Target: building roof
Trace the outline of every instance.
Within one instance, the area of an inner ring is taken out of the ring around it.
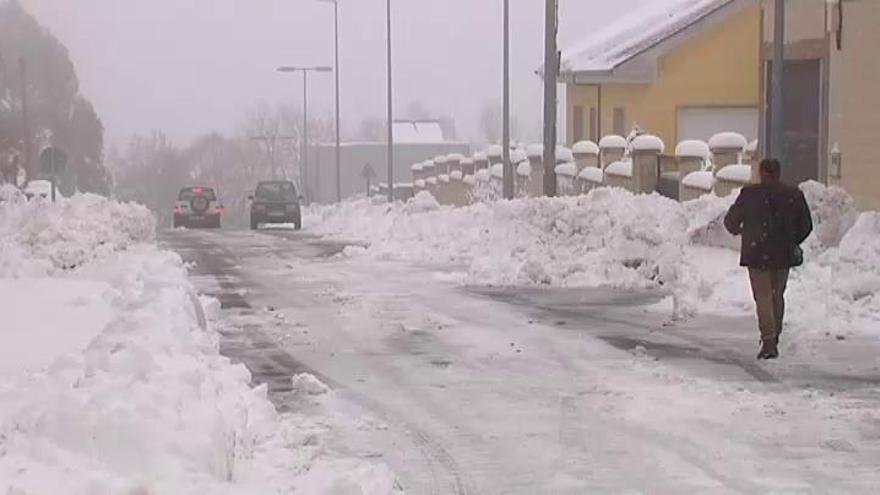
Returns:
[[[643,6],[619,19],[585,39],[563,51],[561,63],[561,74],[587,73],[591,74],[610,73],[626,62],[656,47],[664,42],[700,24],[715,14],[726,14],[726,8],[742,2],[735,0],[651,0]]]

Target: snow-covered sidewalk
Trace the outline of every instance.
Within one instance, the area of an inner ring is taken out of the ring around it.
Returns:
[[[219,336],[211,324],[218,308],[216,301],[196,297],[179,256],[156,248],[154,219],[145,208],[83,194],[58,203],[28,202],[9,188],[0,192],[0,366],[0,494],[131,494],[336,493],[341,487],[379,494],[393,493],[394,476],[385,468],[356,465],[326,456],[315,442],[303,442],[299,425],[277,412],[267,398],[266,386],[252,388],[250,371],[219,354]]]
[[[710,196],[682,204],[656,195],[634,195],[621,189],[601,188],[579,197],[528,199],[480,203],[464,208],[442,207],[425,191],[405,204],[361,199],[311,210],[309,221],[315,231],[328,237],[364,241],[368,248],[350,247],[345,254],[447,266],[448,276],[465,285],[646,288],[668,292],[671,317],[680,319],[699,314],[742,316],[753,314],[753,303],[745,271],[738,266],[738,240],[723,230],[722,217],[736,196],[721,198]],[[798,339],[842,339],[852,335],[880,337],[880,214],[874,212],[858,213],[846,192],[814,183],[801,185],[813,211],[816,230],[805,245],[807,265],[793,271],[789,294],[789,344]]]

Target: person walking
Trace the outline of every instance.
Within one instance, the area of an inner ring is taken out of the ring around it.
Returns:
[[[783,326],[786,290],[790,269],[803,264],[803,253],[800,246],[810,234],[813,228],[811,213],[802,192],[798,188],[786,185],[780,181],[781,165],[777,159],[766,159],[760,162],[760,183],[745,186],[725,216],[724,225],[732,235],[741,235],[741,266],[748,268],[751,287],[756,305],[761,344],[758,359],[774,359],[779,356],[778,345]]]

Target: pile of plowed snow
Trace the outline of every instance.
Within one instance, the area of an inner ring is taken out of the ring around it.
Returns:
[[[601,188],[579,197],[522,199],[479,203],[463,208],[441,206],[425,191],[406,203],[385,204],[380,200],[361,199],[313,210],[313,229],[326,236],[365,241],[370,247],[345,251],[349,254],[443,265],[461,273],[461,283],[485,285],[610,286],[622,288],[654,288],[669,291],[674,297],[674,315],[680,317],[696,312],[751,313],[753,304],[745,273],[738,265],[739,240],[726,232],[722,219],[736,197],[706,196],[683,204],[657,195],[636,195],[621,189]],[[803,321],[821,311],[825,314],[856,309],[863,315],[878,311],[877,289],[880,285],[880,230],[877,213],[858,213],[851,198],[842,189],[809,182],[801,185],[814,216],[815,232],[804,244],[808,262],[793,272],[791,298]]]

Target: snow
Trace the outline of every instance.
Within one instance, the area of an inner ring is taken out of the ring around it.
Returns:
[[[452,180],[461,181],[463,177],[463,174],[461,170],[454,170],[449,174],[449,178]]]
[[[710,191],[714,188],[715,178],[711,171],[697,171],[689,174],[682,179],[682,184],[688,187],[699,189],[706,191]]]
[[[491,166],[491,173],[492,177],[497,178],[503,178],[504,169],[503,164],[499,163]]]
[[[587,38],[562,52],[562,72],[575,72],[610,71],[630,58],[657,44],[673,34],[679,32],[712,12],[720,4],[728,0],[653,0],[633,10],[624,12],[618,20],[597,31]]]
[[[645,134],[636,137],[632,143],[632,149],[636,151],[651,151],[661,153],[665,150],[665,146],[662,140],[657,136]]]
[[[604,179],[604,172],[601,168],[597,167],[585,167],[578,175],[579,178],[594,183],[599,184],[603,183]]]
[[[435,165],[445,164],[449,161],[445,155],[441,155],[436,157],[432,160]]]
[[[292,391],[295,393],[311,395],[323,395],[330,392],[330,388],[319,380],[314,375],[307,373],[300,373],[291,378]]]
[[[528,157],[533,158],[539,158],[543,157],[543,153],[544,149],[543,144],[532,144],[527,147],[527,153]]]
[[[574,156],[571,149],[563,146],[557,146],[556,151],[556,159],[558,163],[566,163],[574,161]]]
[[[422,171],[423,167],[423,164],[421,163],[417,163],[411,166],[411,171],[416,172]]]
[[[574,177],[577,173],[577,167],[575,163],[568,162],[570,163],[564,163],[556,166],[555,170],[557,174],[570,177]]]
[[[709,140],[708,144],[711,150],[720,149],[733,149],[742,150],[747,146],[748,142],[744,136],[735,132],[723,132],[713,135]]]
[[[460,163],[463,165],[473,165],[475,161],[474,159],[465,157],[465,158],[462,159]]]
[[[601,149],[615,148],[616,149],[627,149],[627,142],[625,138],[621,136],[617,135],[606,135],[600,139],[598,144]]]
[[[693,157],[705,160],[709,159],[710,155],[710,148],[706,142],[699,140],[685,140],[676,145],[675,154],[678,157]]]
[[[446,156],[447,160],[447,161],[454,162],[458,162],[460,163],[465,158],[462,154],[458,153],[452,153]]]
[[[437,177],[432,177],[434,176],[430,177],[429,177],[426,179],[425,180],[428,185],[436,185],[437,183]]]
[[[605,170],[605,174],[609,175],[613,175],[621,177],[632,177],[633,173],[632,161],[617,161],[608,165]]]
[[[426,180],[419,179],[414,182],[415,187],[420,188],[424,188],[426,184],[425,181]]]
[[[476,163],[476,161],[482,161],[484,162],[488,160],[488,156],[486,153],[482,152],[477,152],[473,154],[473,159]]]
[[[422,163],[422,170],[426,173],[433,173],[435,166],[433,160],[428,160]]]
[[[517,167],[516,171],[519,176],[527,177],[531,175],[532,169],[530,162],[526,161],[522,161]]]
[[[742,164],[731,164],[733,165],[728,165],[722,168],[716,174],[717,179],[732,182],[747,184],[751,182],[752,170],[750,165]]]
[[[759,146],[759,142],[757,139],[748,143],[748,144],[745,149],[746,152],[753,154],[756,152]]]
[[[450,176],[446,174],[442,174],[438,176],[439,183],[440,182],[445,183],[449,183],[450,181]]]
[[[34,196],[51,197],[52,184],[50,180],[33,180],[28,182],[27,186],[25,188],[25,193]]]
[[[489,181],[491,177],[491,173],[489,169],[484,168],[477,171],[475,175],[475,180],[481,182],[485,182]]]
[[[510,155],[510,159],[511,163],[518,163],[528,159],[528,154],[523,150],[518,148],[511,151]]]
[[[474,175],[465,175],[462,180],[464,184],[472,186],[476,183],[476,179]]]
[[[277,413],[267,396],[267,386],[251,387],[251,372],[220,354],[216,319],[219,301],[196,296],[181,258],[154,245],[155,220],[144,207],[81,194],[55,203],[25,201],[16,193],[5,190],[0,205],[0,298],[4,303],[0,319],[0,494],[188,494],[321,493],[322,487],[345,488],[345,493],[394,494],[394,477],[386,467],[339,460],[323,455],[319,447],[293,441],[302,432],[297,424]],[[306,394],[330,393],[317,379],[302,376],[293,379]]]
[[[492,145],[487,149],[485,153],[486,153],[487,157],[497,158],[503,156],[503,147],[499,145]]]
[[[576,155],[580,154],[583,155],[598,155],[600,150],[598,145],[590,141],[579,141],[572,146],[572,152]]]

